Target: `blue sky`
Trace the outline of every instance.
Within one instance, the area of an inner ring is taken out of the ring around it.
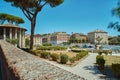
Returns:
[[[63,31],[68,33],[71,34],[71,32],[78,33],[80,33],[87,34],[87,33],[97,29],[104,30],[108,32],[108,35],[113,36],[115,36],[120,35],[120,32],[117,32],[117,30],[109,29],[107,27],[109,23],[109,22],[113,21],[114,22],[119,20],[116,16],[112,17],[112,16],[111,12],[112,8],[116,7],[117,3],[118,0],[65,0],[64,3],[59,6],[52,8],[48,5],[46,5],[38,15],[37,18],[37,20],[35,32],[36,34],[40,33],[38,34],[50,33],[54,32]],[[2,13],[6,13],[14,15],[21,17],[25,20],[25,23],[20,25],[28,30],[26,33],[30,34],[30,23],[28,19],[27,19],[19,8],[12,7],[9,3],[4,2],[4,0],[1,0],[0,3],[0,12]]]

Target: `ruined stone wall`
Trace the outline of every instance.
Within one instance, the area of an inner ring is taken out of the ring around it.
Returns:
[[[81,78],[81,77],[74,74],[70,72],[64,70],[60,68],[46,62],[41,59],[40,58],[23,51],[21,49],[17,48],[14,46],[4,41],[1,41],[0,39],[0,61],[2,69],[1,68],[4,78],[3,76],[3,80],[84,80],[84,78]]]

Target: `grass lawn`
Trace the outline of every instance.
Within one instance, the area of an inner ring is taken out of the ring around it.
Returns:
[[[112,69],[112,67],[111,69],[112,63],[119,63],[120,65],[120,56],[116,56],[108,55],[104,55],[105,62],[105,66],[104,70],[100,70],[105,76],[106,74],[106,78],[109,78],[104,80],[120,80],[120,78],[115,76],[115,74]]]
[[[113,62],[114,63],[119,63],[120,65],[120,56],[116,56],[108,55],[106,56],[104,56],[104,57],[106,61],[105,65],[107,66],[111,66]]]

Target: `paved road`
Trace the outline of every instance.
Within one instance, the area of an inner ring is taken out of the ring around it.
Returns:
[[[92,54],[88,54],[90,55],[85,59],[84,60],[79,62],[76,66],[72,67],[67,66],[56,63],[56,62],[44,60],[47,61],[49,63],[50,63],[61,68],[71,72],[84,78],[88,80],[103,80],[105,79],[101,79],[105,76],[102,74],[101,73],[97,68],[95,65],[96,59],[97,54],[91,53]]]

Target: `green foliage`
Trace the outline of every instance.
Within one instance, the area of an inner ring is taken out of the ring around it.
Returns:
[[[68,55],[66,54],[60,54],[60,61],[62,64],[66,64],[68,61]]]
[[[38,50],[66,50],[66,47],[58,46],[40,46],[40,47],[36,49]]]
[[[112,66],[112,69],[118,78],[119,76],[120,78],[120,64],[112,64],[111,68]]]
[[[109,44],[111,44],[120,45],[120,37],[118,36],[114,37],[110,37],[108,38],[109,42]]]
[[[107,50],[99,50],[97,51],[99,55],[102,55],[104,53],[106,55],[111,54],[111,51]]]
[[[43,44],[43,46],[52,46],[52,44],[50,43],[45,43],[47,44]]]
[[[42,51],[38,50],[31,50],[30,53],[34,55],[39,56],[41,55]]]
[[[83,52],[79,52],[76,56],[76,60],[79,60],[85,56],[89,54],[88,53],[87,51],[81,51]]]
[[[70,45],[70,42],[63,42],[63,45]]]
[[[102,55],[103,51],[101,50],[99,50],[97,51],[99,55]]]
[[[28,48],[20,48],[23,50],[27,52],[31,53],[31,50]]]
[[[98,54],[96,58],[96,62],[98,65],[99,69],[104,69],[105,60],[103,56],[99,55]]]
[[[50,53],[45,51],[44,51],[40,52],[40,54],[41,56],[39,57],[47,59],[50,57]]]
[[[50,57],[51,57],[53,61],[57,61],[59,59],[59,55],[55,53],[51,54],[50,53]]]
[[[82,52],[84,50],[73,49],[70,51],[75,52]]]
[[[72,63],[74,63],[76,59],[76,57],[71,57],[73,58],[69,58],[69,61]]]
[[[1,23],[2,25],[7,19],[7,21],[12,23],[15,22],[15,24],[25,23],[23,22],[25,21],[21,18],[13,15],[2,13],[0,13],[0,17]]]
[[[65,1],[63,0],[3,0],[10,3],[11,3],[11,5],[21,9],[24,14],[28,19],[31,23],[31,36],[30,40],[31,38],[30,43],[30,49],[33,49],[33,41],[34,33],[36,22],[36,18],[38,14],[38,12],[40,12],[44,6],[48,4],[49,5],[52,7],[55,7],[63,3]]]
[[[81,43],[83,41],[80,39],[70,39],[69,42],[72,43]]]
[[[28,45],[29,47],[30,41],[29,39],[25,39],[25,44],[26,48]]]
[[[14,45],[18,43],[18,39],[8,39],[7,37],[6,41]]]
[[[112,10],[112,15],[114,15],[120,18],[120,0],[118,0],[117,7],[113,9]],[[112,28],[118,30],[116,31],[120,31],[120,25],[118,21],[114,22],[110,22],[108,26],[108,28]]]

